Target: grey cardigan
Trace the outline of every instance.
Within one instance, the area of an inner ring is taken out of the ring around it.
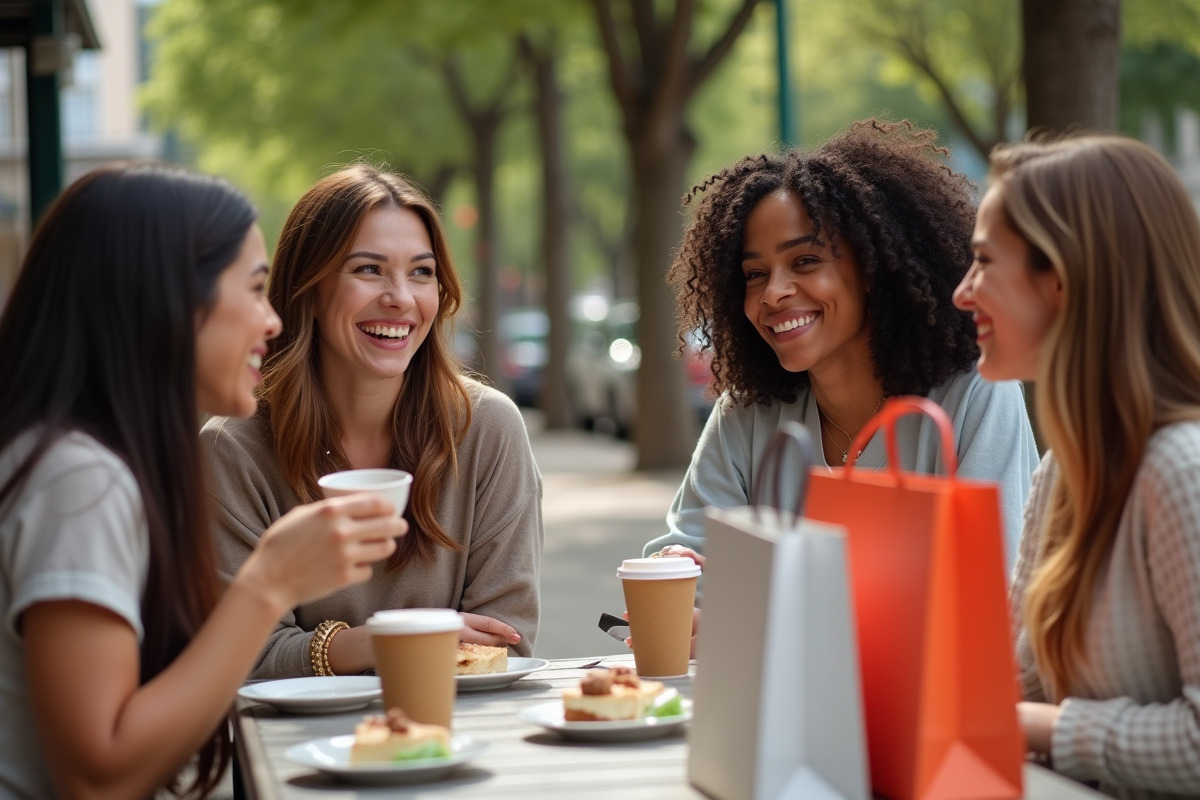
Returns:
[[[667,515],[668,532],[645,545],[646,555],[668,544],[681,544],[702,553],[704,538],[704,507],[712,506],[720,508],[747,505],[764,449],[782,422],[795,421],[806,427],[816,443],[822,439],[815,396],[808,389],[793,403],[743,406],[725,395],[718,401],[702,433],[688,469]],[[1023,511],[1029,493],[1031,477],[1039,461],[1019,382],[990,383],[973,370],[958,374],[926,395],[946,411],[952,422],[959,477],[999,483],[1007,566],[1014,564]],[[896,424],[897,446],[904,471],[945,475],[940,438],[935,424],[925,416],[907,415]],[[856,463],[874,470],[887,466],[885,436],[878,434],[871,439]],[[785,461],[781,485],[794,487],[799,483],[799,465],[794,459]]]

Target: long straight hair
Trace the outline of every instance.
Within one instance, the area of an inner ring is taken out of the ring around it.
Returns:
[[[461,550],[437,520],[437,501],[442,487],[457,470],[456,448],[471,421],[471,412],[458,361],[448,340],[445,323],[454,317],[462,301],[461,286],[436,208],[420,190],[399,176],[358,163],[322,179],[298,201],[285,222],[275,254],[268,290],[270,300],[283,320],[283,333],[270,343],[260,388],[261,412],[268,414],[275,448],[286,480],[302,503],[321,498],[317,480],[321,475],[347,467],[348,461],[341,448],[340,431],[330,409],[322,381],[314,313],[319,282],[344,262],[368,212],[380,206],[406,209],[418,215],[429,234],[436,262],[439,302],[437,315],[428,335],[409,363],[393,413],[391,466],[413,472],[414,478],[407,516],[411,532],[402,538],[387,567],[392,570],[414,558],[430,559],[438,546]]]
[[[256,215],[246,198],[226,182],[160,165],[132,164],[99,168],[70,185],[48,211],[36,230],[0,322],[0,449],[7,448],[25,431],[36,430],[34,446],[11,478],[0,489],[0,509],[16,497],[38,462],[55,441],[73,430],[87,433],[122,459],[138,484],[149,538],[149,571],[141,606],[144,634],[140,649],[140,681],[144,684],[168,666],[195,635],[220,596],[199,451],[195,344],[197,324],[215,301],[219,275],[235,259]],[[227,727],[221,724],[200,752],[196,778],[185,790],[173,782],[168,788],[180,793],[206,794],[218,783],[231,755]]]
[[[1093,135],[1049,143],[1008,145],[992,154],[991,173],[1011,225],[1031,246],[1031,268],[1056,271],[1063,285],[1063,305],[1044,345],[1036,392],[1037,413],[1060,470],[1045,522],[1037,564],[1025,596],[1024,616],[1037,663],[1058,699],[1069,694],[1076,682],[1086,653],[1086,634],[1095,585],[1111,553],[1121,515],[1152,433],[1166,424],[1200,418],[1200,222],[1186,192],[1168,163],[1146,145],[1122,137]]]

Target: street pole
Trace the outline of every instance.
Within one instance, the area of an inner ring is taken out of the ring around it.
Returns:
[[[798,145],[795,120],[798,119],[798,108],[794,114],[790,77],[788,51],[789,53],[787,14],[787,0],[775,0],[776,20],[779,134],[781,150],[786,150],[793,146]]]
[[[26,55],[27,115],[27,152],[30,192],[30,220],[34,224],[62,188],[64,180],[60,96],[60,61],[65,28],[63,0],[36,0],[30,7],[30,42]]]

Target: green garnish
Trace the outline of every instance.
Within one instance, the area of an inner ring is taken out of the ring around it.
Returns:
[[[405,751],[394,756],[393,761],[404,761],[424,759],[446,758],[450,756],[449,750],[441,741],[431,740],[424,743],[416,749]]]
[[[670,717],[682,715],[684,713],[681,696],[676,690],[669,690],[659,697],[647,712],[647,716],[660,717]]]

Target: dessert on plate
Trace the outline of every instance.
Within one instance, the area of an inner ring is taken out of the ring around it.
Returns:
[[[631,667],[618,666],[610,669],[590,669],[581,680],[579,687],[563,690],[564,720],[569,721],[600,721],[633,720],[647,716],[663,691],[663,683],[640,679]]]
[[[508,672],[508,647],[497,647],[468,643],[459,643],[456,664],[456,675],[477,675]]]
[[[443,726],[423,724],[411,721],[400,708],[391,708],[383,715],[368,716],[356,726],[355,737],[350,753],[350,763],[388,762],[450,757],[450,731]]]

